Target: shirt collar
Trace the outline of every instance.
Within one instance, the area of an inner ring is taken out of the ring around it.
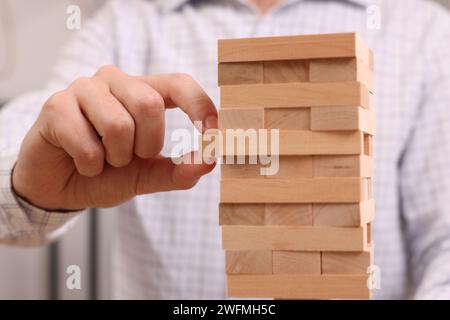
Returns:
[[[183,5],[189,2],[193,2],[195,0],[153,0],[156,2],[157,6],[161,8],[163,11],[168,12],[172,11],[177,9]],[[372,1],[374,0],[335,0],[333,1],[353,3],[359,4],[363,6],[367,6],[374,2]],[[288,0],[283,0],[287,2],[293,2]],[[213,0],[208,0],[211,1],[215,1]]]

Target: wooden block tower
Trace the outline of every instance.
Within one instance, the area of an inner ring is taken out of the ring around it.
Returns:
[[[374,204],[372,196],[372,137],[374,133],[374,115],[372,111],[373,75],[373,53],[355,33],[219,40],[219,83],[221,94],[221,109],[219,113],[219,129],[279,129],[279,170],[276,175],[260,175],[261,164],[222,164],[220,216],[223,246],[226,251],[226,268],[228,283],[228,295],[232,297],[257,297],[287,299],[369,299],[372,293],[367,284],[370,276],[368,269],[373,263],[373,245],[371,235],[371,225],[374,215]],[[247,148],[244,155],[251,155]]]

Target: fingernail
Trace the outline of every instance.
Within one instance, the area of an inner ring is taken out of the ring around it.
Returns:
[[[216,129],[218,124],[218,121],[217,116],[213,115],[215,116],[208,116],[204,121],[204,123],[205,129]]]

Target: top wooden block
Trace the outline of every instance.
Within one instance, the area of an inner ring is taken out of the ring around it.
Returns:
[[[318,59],[337,58],[358,58],[373,70],[373,63],[372,52],[361,38],[355,33],[340,33],[338,34],[306,35],[294,36],[271,37],[232,39],[219,40],[218,45],[218,57],[219,63],[236,62],[265,61],[288,60]]]

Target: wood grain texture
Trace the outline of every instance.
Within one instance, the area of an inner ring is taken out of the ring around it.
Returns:
[[[371,92],[373,92],[373,71],[366,65],[362,61],[355,58],[346,58],[342,59],[330,59],[310,60],[310,67],[309,80],[312,82],[334,82],[357,81],[362,83]]]
[[[264,225],[265,219],[265,204],[220,204],[219,209],[219,225]]]
[[[350,155],[358,155],[363,153],[364,147],[363,134],[360,132],[317,132],[302,130],[280,130],[278,135],[279,155]],[[228,143],[235,148],[223,150],[217,145],[218,156],[256,155],[258,155],[259,151],[258,134],[253,135],[245,133],[237,133],[233,136],[229,136],[224,133],[223,136],[224,146]],[[271,133],[269,132],[269,138],[267,142],[267,149],[269,154],[277,154],[275,150],[271,150]],[[239,151],[237,147],[239,141],[243,142],[242,152]],[[204,147],[209,143],[203,142]],[[248,147],[251,143],[252,148]]]
[[[303,178],[313,178],[313,156],[282,156],[278,158],[279,164],[279,169],[277,174],[271,175],[266,175],[265,178],[268,179],[282,179]]]
[[[256,109],[220,109],[218,116],[218,125],[219,129],[223,130],[228,129],[264,129],[264,111]]]
[[[222,245],[224,250],[268,250],[291,251],[330,251],[359,252],[364,250],[367,246],[367,233],[366,226],[349,228],[345,227],[299,226],[222,226]]]
[[[319,252],[286,251],[273,251],[273,274],[321,274],[321,253]]]
[[[313,156],[313,176],[316,177],[372,177],[373,173],[373,162],[371,157],[363,155],[364,156],[351,156]]]
[[[311,108],[311,130],[316,131],[339,131],[358,130],[373,135],[375,132],[375,115],[371,112],[360,107],[323,107],[319,108]]]
[[[313,226],[313,213],[311,204],[269,204],[269,203],[265,205],[265,219],[264,224],[269,225],[302,226]]]
[[[308,81],[309,77],[309,61],[301,60],[287,60],[283,61],[267,61],[263,62],[263,83],[279,83],[300,82],[304,82]]]
[[[219,86],[226,85],[253,84],[258,83],[263,83],[263,62],[248,62],[242,63],[238,62],[236,63],[229,63],[219,64],[218,69],[218,82]]]
[[[373,246],[369,246],[365,251],[359,252],[322,252],[322,274],[367,274],[369,266],[373,265],[374,260],[373,257],[374,257]]]
[[[375,207],[373,199],[353,204],[313,204],[313,225],[318,226],[340,226],[344,227],[363,226],[372,221],[373,221],[375,212]]]
[[[290,108],[282,109],[284,108],[277,108],[273,109],[265,109],[264,114],[264,128],[269,129],[277,129],[300,130],[310,130],[311,126],[311,112],[310,108],[300,108],[296,109]],[[253,110],[259,110],[258,108]]]
[[[224,179],[263,179],[266,177],[263,175],[261,175],[261,168],[264,166],[260,164],[249,164],[247,161],[246,164],[221,164],[221,178]]]
[[[218,58],[219,62],[269,61],[280,60],[298,60],[328,58],[348,58],[357,57],[368,65],[371,61],[370,50],[361,38],[354,33],[341,33],[337,34],[307,35],[292,36],[231,39],[218,40]]]
[[[358,82],[315,83],[306,83],[259,84],[224,86],[220,87],[221,93],[221,108],[287,108],[310,107],[339,106],[361,106],[367,109],[371,109],[371,94],[364,85]]]
[[[252,298],[268,298],[272,297],[280,299],[371,299],[371,292],[367,287],[367,281],[370,275],[294,275],[278,274],[276,275],[231,275],[227,277],[228,296],[233,297]]]
[[[294,179],[289,180],[285,179],[229,179],[221,181],[221,187],[220,198],[222,203],[353,203],[362,201],[365,194],[364,185],[364,179],[354,178],[328,178],[306,179]]]
[[[273,266],[272,251],[267,250],[265,251],[226,251],[226,270],[227,274],[273,274]]]

